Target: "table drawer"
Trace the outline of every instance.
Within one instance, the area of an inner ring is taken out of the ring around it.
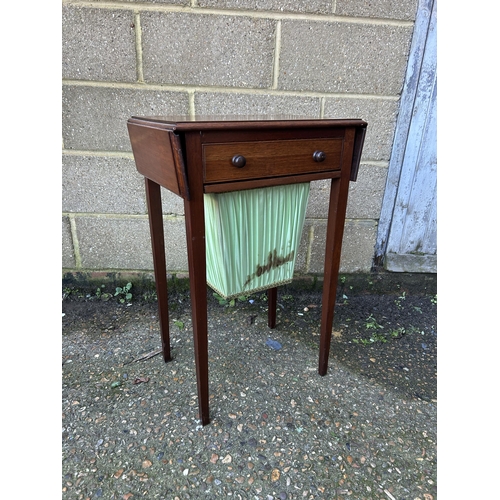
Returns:
[[[249,142],[213,143],[203,144],[204,183],[212,183],[311,173],[341,169],[343,138],[322,138],[320,139],[307,139]]]

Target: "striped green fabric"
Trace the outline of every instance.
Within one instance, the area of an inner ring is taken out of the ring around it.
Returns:
[[[309,192],[310,183],[288,185],[221,193],[204,194],[206,241],[207,283],[220,295],[225,298],[231,298],[287,283],[292,280],[298,247],[303,227]]]

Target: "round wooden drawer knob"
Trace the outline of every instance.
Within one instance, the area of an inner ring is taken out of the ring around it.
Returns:
[[[314,161],[318,162],[322,162],[325,160],[326,156],[326,155],[324,152],[320,151],[316,151],[313,153],[313,157]]]
[[[244,167],[246,163],[246,160],[244,156],[242,155],[234,155],[231,161],[233,166],[240,168]]]

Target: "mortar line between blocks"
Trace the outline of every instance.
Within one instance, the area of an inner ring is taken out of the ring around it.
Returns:
[[[132,220],[148,220],[148,214],[129,214],[125,213],[121,214],[117,213],[104,213],[82,212],[62,212],[62,215],[76,220],[78,218],[110,219],[117,220],[115,219]],[[184,214],[178,214],[170,213],[168,214],[162,214],[163,220],[168,221],[184,219]]]
[[[68,214],[70,224],[70,228],[73,246],[74,255],[75,259],[75,269],[81,269],[82,265],[80,251],[78,238],[77,236],[76,223],[74,214]]]
[[[146,83],[142,84],[138,83],[114,82],[63,79],[61,84],[68,86],[82,86],[100,88],[140,90],[180,92],[191,92],[232,93],[254,95],[290,96],[297,97],[318,97],[331,98],[352,99],[383,100],[398,101],[401,97],[397,95],[387,95],[365,94],[334,92],[330,93],[323,91],[313,91],[293,90],[262,88],[232,87],[205,86],[195,85],[171,85],[167,84],[163,85]]]
[[[136,69],[137,79],[139,83],[144,83],[143,65],[142,48],[142,32],[141,25],[140,12],[136,10],[134,15],[135,33],[136,55]]]
[[[414,20],[404,20],[381,18],[360,17],[331,14],[297,13],[293,12],[278,12],[266,10],[258,10],[258,11],[230,9],[202,8],[197,5],[190,4],[189,6],[175,5],[147,4],[136,4],[121,2],[104,2],[82,1],[77,3],[77,8],[98,8],[104,10],[131,10],[136,11],[138,7],[143,12],[188,13],[186,14],[206,15],[225,16],[246,17],[266,19],[289,20],[315,21],[324,22],[336,22],[344,24],[355,24],[378,25],[405,27],[414,27]],[[63,5],[70,6],[75,6],[74,0],[63,0]]]
[[[195,104],[195,90],[188,90],[188,112],[191,119],[194,119],[196,115]]]
[[[102,150],[103,151],[89,150],[65,149],[63,148],[62,152],[63,156],[83,156],[100,157],[115,158],[134,159],[133,152],[108,151]]]
[[[153,273],[155,269],[142,268],[134,269],[112,268],[101,268],[97,269],[89,267],[78,269],[71,267],[63,267],[62,270],[66,273],[78,272],[79,273],[98,273],[103,274],[112,273],[124,275],[136,274]],[[171,275],[181,276],[185,274],[187,276],[189,272],[188,270],[173,270],[167,269],[167,276],[173,276]]]
[[[278,89],[279,68],[279,64],[281,48],[281,31],[282,21],[279,19],[276,25],[275,42],[274,58],[273,65],[273,80],[271,89]]]

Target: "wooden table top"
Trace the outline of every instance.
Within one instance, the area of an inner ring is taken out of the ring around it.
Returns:
[[[321,118],[306,116],[284,115],[198,115],[193,117],[188,115],[169,115],[167,116],[160,116],[140,117],[134,116],[129,119],[129,123],[145,123],[154,124],[162,128],[181,131],[196,130],[211,130],[236,128],[240,129],[271,128],[280,128],[284,127],[291,128],[299,127],[314,128],[345,127],[352,126],[364,128],[368,125],[366,122],[360,119],[343,119]]]

